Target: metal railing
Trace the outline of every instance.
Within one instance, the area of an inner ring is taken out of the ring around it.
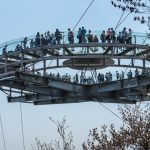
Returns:
[[[19,39],[18,39],[11,41],[0,44],[0,54],[1,56],[4,52],[5,54],[4,50],[5,48],[6,53],[8,53],[12,51],[15,51],[18,44],[20,47],[20,49],[24,49],[23,43],[24,39],[25,38],[21,38]],[[145,45],[150,43],[150,41],[149,37],[144,34],[140,33],[139,34],[135,33],[133,33],[132,40],[132,44],[138,44]],[[60,43],[58,44],[69,44],[68,37],[67,33],[63,32],[62,34],[62,38],[60,39]],[[30,42],[32,41],[30,40],[36,41],[36,36],[31,36],[27,37],[26,49],[27,48],[31,48]],[[100,34],[101,36],[102,31],[92,32],[93,36],[97,35],[96,36],[98,37],[99,43],[101,43]],[[79,41],[78,37],[77,39],[77,34],[78,33],[74,32],[74,43],[78,43]],[[53,44],[57,44],[57,42],[55,43],[46,43],[49,45]],[[86,43],[88,43],[88,39],[86,34]],[[38,46],[35,43],[34,47]],[[56,40],[56,38],[55,36],[53,40]],[[118,34],[118,32],[116,35],[117,38]]]

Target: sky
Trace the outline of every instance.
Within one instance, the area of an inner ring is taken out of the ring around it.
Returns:
[[[77,22],[79,18],[87,7],[91,0],[26,0],[0,0],[0,17],[1,21],[0,26],[0,43],[6,42],[12,40],[23,37],[34,35],[39,31],[39,32],[43,33],[49,30],[52,32],[58,27],[61,31],[67,31],[68,28],[73,28]],[[55,120],[60,120],[60,122],[65,115],[67,120],[67,121],[74,136],[74,142],[77,150],[81,150],[81,145],[88,137],[89,130],[97,127],[100,129],[101,125],[114,123],[118,127],[123,123],[112,114],[96,103],[90,103],[70,104],[53,105],[41,106],[35,106],[28,104],[22,104],[23,116],[25,139],[25,145],[27,150],[32,150],[31,145],[34,141],[35,137],[37,137],[42,141],[48,142],[57,138],[57,134],[55,126],[49,121],[49,115]],[[0,112],[2,116],[6,145],[7,150],[22,150],[22,139],[21,130],[20,113],[19,104],[11,104],[7,102],[6,95],[0,91]],[[92,31],[99,30],[105,30],[110,27],[115,27],[122,13],[121,11],[116,9],[111,5],[110,0],[95,0],[92,6],[78,26],[76,30],[80,27],[84,26],[87,29],[91,29]],[[135,32],[146,32],[146,27],[140,24],[133,21],[133,16],[129,16],[117,30],[122,30],[123,27],[131,28]],[[113,111],[117,113],[118,104],[104,104]],[[1,129],[0,131],[0,150],[4,150]]]

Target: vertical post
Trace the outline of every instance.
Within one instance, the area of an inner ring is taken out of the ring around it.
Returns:
[[[32,70],[33,74],[35,74],[35,70],[34,72],[35,68],[35,64],[33,62],[33,69]]]
[[[120,59],[118,59],[118,66],[120,66]]]
[[[46,75],[46,60],[43,60],[43,74]]]
[[[59,67],[59,59],[55,60],[57,61],[57,67]]]
[[[10,86],[10,99],[12,96],[12,91]]]
[[[89,55],[89,45],[87,48],[87,55]]]
[[[7,73],[7,65],[8,59],[6,55],[5,56],[5,66],[6,64],[5,69],[5,73]]]
[[[131,59],[132,66],[134,66],[134,61],[135,60]]]
[[[136,36],[134,35],[135,46],[134,51],[134,56],[136,56]]]
[[[65,43],[64,36],[64,32],[63,35],[63,46]]]
[[[143,67],[145,71],[145,60],[143,60]]]
[[[64,46],[65,42],[64,37],[64,33],[63,35],[63,56],[65,56],[65,51]]]
[[[23,70],[23,62],[24,56],[23,52],[21,52],[21,70]]]

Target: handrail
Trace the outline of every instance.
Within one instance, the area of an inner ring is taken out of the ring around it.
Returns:
[[[21,39],[15,39],[18,41],[13,40],[12,42],[10,41],[0,44],[0,50],[2,54],[2,49],[6,47],[8,50],[8,51],[13,50],[11,51],[15,51],[15,49],[17,45],[18,44],[22,46],[22,45],[24,38],[19,38]],[[133,44],[137,44],[139,43],[139,39],[141,42],[141,39],[138,38],[145,38],[148,36],[144,35],[137,35],[137,33],[133,33],[132,38],[134,38],[133,43]],[[63,40],[62,38],[61,42],[62,40],[62,44],[64,44],[64,41],[68,41],[68,36],[66,32],[65,31],[62,35]],[[93,35],[97,35],[100,42],[100,36],[102,32],[103,31],[95,31],[97,32],[92,32]],[[31,41],[31,39],[35,40],[35,35],[27,37],[27,42],[29,46],[29,41]],[[77,37],[77,32],[74,32],[74,36],[75,42],[73,43],[78,43],[77,40],[78,40]],[[116,35],[117,38],[118,34],[118,32]],[[87,35],[86,38],[87,40]],[[66,38],[67,40],[64,39]]]

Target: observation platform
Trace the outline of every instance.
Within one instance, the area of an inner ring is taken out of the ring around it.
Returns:
[[[137,102],[150,100],[150,73],[149,69],[150,53],[149,38],[145,36],[140,36],[135,34],[132,38],[132,43],[121,43],[117,42],[103,43],[100,40],[96,43],[78,43],[75,37],[75,43],[69,44],[66,36],[64,34],[60,44],[50,44],[30,47],[30,41],[36,37],[29,37],[25,48],[23,45],[23,39],[18,39],[20,40],[5,43],[0,45],[0,49],[1,53],[0,58],[0,90],[4,92],[8,95],[8,102],[14,102],[31,103],[35,105],[57,104],[70,103],[76,103],[93,101],[91,96],[101,102],[108,103],[124,103],[133,104]],[[108,67],[116,69],[118,70],[124,68],[135,70],[138,69],[143,73],[135,77],[129,78],[115,79],[108,81],[98,82],[97,76],[94,77],[96,71],[106,70]],[[84,79],[86,78],[87,82],[81,82],[81,76],[75,80],[75,73],[73,78],[67,74],[67,78],[61,76],[61,69],[69,74],[67,68],[70,68],[74,71],[79,71],[83,72],[90,71],[92,72],[92,77],[89,81],[84,75]],[[52,72],[59,69],[60,76],[49,74]],[[18,44],[20,45],[20,49],[15,49]],[[101,37],[98,33],[96,37]]]

